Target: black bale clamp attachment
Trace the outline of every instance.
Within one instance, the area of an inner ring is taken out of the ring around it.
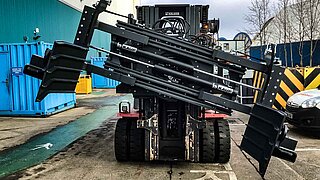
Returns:
[[[294,151],[297,145],[297,141],[286,137],[287,132],[287,128],[284,124],[286,117],[286,113],[271,108],[281,82],[282,77],[284,74],[284,68],[277,66],[273,66],[274,60],[274,54],[275,46],[271,45],[271,49],[267,51],[266,58],[267,65],[269,66],[266,80],[264,81],[263,90],[260,95],[259,99],[259,103],[255,104],[250,113],[250,118],[240,146],[242,150],[246,152],[259,162],[259,172],[261,176],[265,175],[267,167],[272,155],[291,162],[295,162],[297,155]]]

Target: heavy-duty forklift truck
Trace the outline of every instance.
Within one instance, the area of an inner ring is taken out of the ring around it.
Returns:
[[[117,88],[117,93],[132,93],[137,103],[138,111],[132,111],[130,103],[122,102],[119,109],[122,116],[117,122],[115,133],[115,156],[118,161],[149,161],[153,160],[168,161],[186,161],[211,163],[216,162],[224,163],[229,161],[230,155],[230,132],[227,120],[224,120],[222,114],[231,115],[233,109],[251,115],[240,146],[241,150],[247,153],[259,162],[259,173],[264,176],[271,157],[275,156],[293,162],[296,158],[295,148],[297,141],[286,137],[287,129],[283,122],[287,115],[270,107],[273,102],[284,72],[284,68],[273,64],[274,54],[273,47],[268,53],[264,62],[257,62],[246,59],[212,48],[205,47],[194,43],[182,37],[172,36],[155,31],[138,23],[132,16],[128,16],[128,22],[118,21],[116,27],[98,21],[99,15],[104,12],[115,13],[105,10],[112,0],[101,0],[93,7],[85,6],[80,21],[74,42],[70,43],[57,40],[51,50],[47,50],[44,57],[33,55],[30,64],[25,66],[24,73],[42,80],[36,100],[41,101],[50,93],[74,93],[78,78],[82,70],[122,82]],[[259,91],[259,99],[253,107],[240,104],[235,101],[239,85],[245,86]],[[248,68],[262,72],[265,80],[261,89],[240,83],[242,76]],[[90,44],[95,30],[111,33],[111,51],[105,50]],[[110,54],[104,68],[87,63],[85,59],[90,48]],[[214,73],[215,66],[229,72],[229,79]]]

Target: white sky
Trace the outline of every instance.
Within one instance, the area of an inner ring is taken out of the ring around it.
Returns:
[[[248,7],[250,4],[250,0],[141,0],[141,5],[145,5],[164,4],[173,3],[193,4],[210,5],[209,10],[209,19],[220,18],[220,31],[219,36],[224,37],[228,39],[232,39],[239,32],[249,28],[246,28],[246,24],[244,20],[244,16],[248,11]],[[272,0],[270,1],[274,2],[277,0]]]

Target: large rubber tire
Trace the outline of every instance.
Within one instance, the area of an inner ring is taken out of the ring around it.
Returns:
[[[199,158],[200,162],[207,163],[214,163],[216,158],[216,150],[214,128],[214,121],[207,121],[206,126],[204,129],[200,130],[199,139],[200,139],[199,150]]]
[[[230,133],[229,124],[227,120],[223,119],[217,119],[215,123],[215,127],[216,141],[215,143],[217,148],[216,149],[216,155],[217,153],[216,159],[217,157],[216,162],[221,163],[227,163],[230,159],[231,148]]]
[[[129,159],[129,142],[128,144],[129,138],[130,126],[130,122],[126,119],[125,119],[122,118],[117,121],[115,132],[114,146],[115,152],[115,156],[117,161],[128,161]]]
[[[132,161],[144,161],[145,159],[145,129],[139,128],[137,128],[137,122],[136,120],[132,120],[130,130],[129,146],[130,148],[129,159]]]

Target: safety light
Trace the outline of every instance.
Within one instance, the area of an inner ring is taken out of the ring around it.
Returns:
[[[210,26],[206,23],[202,25],[203,30],[204,29],[208,29],[209,27]]]

